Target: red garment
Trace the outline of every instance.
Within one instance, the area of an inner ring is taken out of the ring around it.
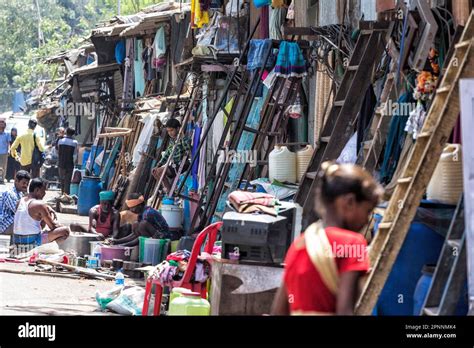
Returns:
[[[300,236],[291,246],[286,256],[285,263],[284,282],[286,286],[291,312],[297,311],[314,312],[335,313],[336,309],[336,298],[330,291],[323,282],[318,271],[308,255],[304,241],[304,236]],[[354,271],[360,271],[366,273],[369,269],[369,258],[367,252],[367,243],[365,239],[361,234],[335,227],[329,227],[325,229],[329,242],[332,247],[333,253],[336,257],[336,262],[339,275],[345,272]]]
[[[99,205],[98,212],[98,217],[96,221],[96,232],[101,234],[105,236],[103,237],[108,237],[112,232],[113,229],[112,224],[112,211],[110,211],[106,218],[105,222],[101,222],[102,209]]]

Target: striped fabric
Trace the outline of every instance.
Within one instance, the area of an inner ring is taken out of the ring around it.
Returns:
[[[276,201],[275,197],[269,194],[265,193],[256,193],[241,191],[235,191],[230,194],[228,198],[230,202],[237,205],[250,204],[256,204],[265,206],[272,207],[276,205]]]

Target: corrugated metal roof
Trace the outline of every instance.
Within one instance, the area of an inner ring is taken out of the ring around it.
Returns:
[[[103,72],[112,71],[119,69],[119,64],[116,63],[100,65],[97,65],[97,62],[94,62],[94,63],[87,65],[81,67],[71,72],[70,77],[78,75],[79,76],[89,75],[103,73]]]

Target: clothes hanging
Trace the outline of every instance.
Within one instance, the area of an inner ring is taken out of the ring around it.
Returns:
[[[144,49],[142,55],[142,60],[144,64],[143,69],[144,77],[146,81],[150,81],[154,79],[155,77],[155,71],[153,68],[152,62],[153,58],[153,47],[149,46]]]
[[[286,18],[289,20],[294,20],[295,13],[294,8],[294,1],[292,1],[288,8],[288,10]]]
[[[258,8],[264,7],[270,5],[271,5],[271,0],[253,0],[255,7]]]
[[[357,152],[358,154],[362,146],[367,129],[371,123],[374,113],[377,101],[377,98],[374,92],[373,86],[370,85],[365,94],[364,99],[359,115],[357,123]]]
[[[191,5],[191,19],[192,27],[195,28],[200,28],[209,23],[209,13],[210,1],[204,2],[206,1],[203,1],[204,5],[204,8],[206,8],[206,4],[209,3],[207,10],[203,10],[202,3],[201,5],[201,0],[192,0]]]
[[[153,68],[161,70],[166,63],[166,39],[164,27],[160,27],[157,31],[155,35],[153,46],[153,57],[152,64]]]
[[[346,163],[355,164],[357,160],[357,153],[358,155],[357,144],[358,134],[356,131],[345,146],[337,160],[337,163]]]
[[[272,48],[272,40],[268,39],[252,39],[250,42],[250,46],[248,54],[247,70],[253,70],[261,68],[265,66],[266,68],[273,68],[274,60],[271,53],[267,60],[265,65],[265,58],[267,57],[268,53]]]
[[[125,41],[123,40],[122,40],[118,42],[115,47],[115,55],[116,61],[118,64],[122,64],[123,63],[125,59],[126,53]]]
[[[459,116],[450,138],[449,143],[456,144],[462,144],[462,134],[461,129],[462,131],[461,121],[461,117]]]
[[[293,42],[281,41],[280,46],[275,67],[275,73],[279,76],[285,76],[302,77],[306,76],[306,62],[299,46],[297,43]]]
[[[134,63],[133,65],[135,80],[135,95],[136,97],[144,95],[145,85],[145,80],[143,71],[144,69],[144,65],[142,59],[141,59],[143,51],[143,45],[142,40],[136,38],[134,47],[135,47]]]
[[[404,145],[406,134],[404,130],[409,116],[406,108],[398,108],[392,118],[389,129],[385,150],[383,163],[381,168],[380,179],[382,183],[389,183],[398,166],[398,161]],[[398,105],[402,105],[405,103],[409,103],[414,102],[414,100],[411,93],[405,92],[398,100]]]
[[[407,123],[405,127],[405,131],[412,135],[412,136],[415,141],[417,137],[419,133],[420,133],[423,126],[426,114],[423,104],[419,101],[417,104],[416,108],[412,111],[410,113]]]
[[[286,12],[287,12],[285,8],[281,7],[282,8],[272,8],[270,9],[269,32],[269,38],[275,40],[283,40],[284,36],[283,38],[282,28],[284,24],[284,20],[286,16]]]

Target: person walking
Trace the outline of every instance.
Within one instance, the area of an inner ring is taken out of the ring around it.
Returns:
[[[37,121],[31,119],[28,123],[28,128],[27,133],[22,135],[18,137],[12,145],[10,152],[15,159],[20,162],[21,169],[30,172],[33,179],[34,178],[39,177],[41,165],[38,163],[34,163],[33,155],[36,147],[39,150],[40,154],[44,153],[44,149],[43,145],[40,140],[36,135],[34,131],[37,125]],[[21,145],[21,153],[19,156],[16,150]]]
[[[62,138],[58,141],[58,166],[59,176],[61,187],[61,194],[70,194],[70,187],[72,176],[74,169],[75,158],[77,158],[78,144],[77,140],[74,139],[75,131],[73,128],[67,128],[66,132],[66,136]]]
[[[0,185],[5,183],[5,179],[7,172],[8,159],[9,155],[10,143],[10,134],[5,132],[6,125],[6,121],[4,119],[0,119]]]
[[[12,153],[9,153],[7,166],[6,179],[8,183],[10,180],[14,180],[16,176],[16,174],[20,169],[20,165],[11,154]],[[12,145],[17,137],[17,130],[16,128],[12,128],[10,134],[10,148]],[[17,152],[20,152],[21,150],[19,147]]]
[[[315,193],[317,212],[321,220],[309,226],[303,234],[295,240],[286,255],[283,282],[275,297],[272,311],[272,315],[353,315],[358,293],[358,281],[363,274],[368,272],[370,266],[367,250],[367,240],[358,232],[368,223],[371,212],[382,197],[383,189],[368,172],[357,166],[350,164],[337,164],[325,161],[319,174]]]

